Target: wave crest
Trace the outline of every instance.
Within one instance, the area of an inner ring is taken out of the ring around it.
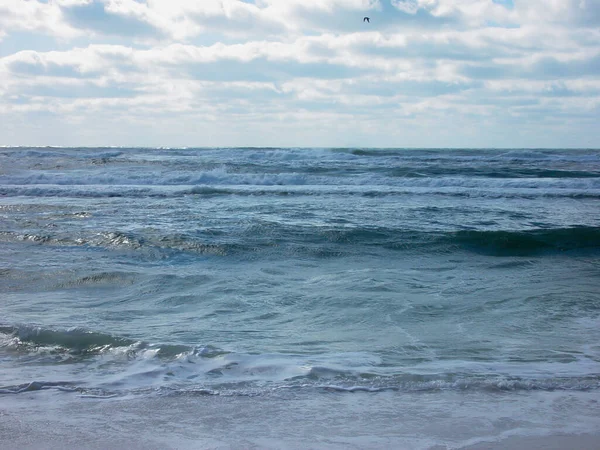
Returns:
[[[215,256],[239,255],[246,253],[254,253],[262,251],[304,252],[315,255],[332,255],[358,251],[365,247],[414,252],[444,252],[465,251],[496,256],[524,256],[582,250],[592,251],[600,249],[600,228],[587,226],[549,229],[507,230],[466,230],[443,232],[430,232],[380,227],[316,227],[294,226],[276,223],[263,223],[251,226],[228,235],[215,232],[210,235],[175,234],[163,235],[148,235],[118,232],[106,232],[89,236],[62,236],[21,234],[12,232],[0,232],[0,241],[15,243],[22,242],[29,244],[53,246],[80,246],[99,247],[111,250],[144,252],[150,256],[163,257],[179,252]]]

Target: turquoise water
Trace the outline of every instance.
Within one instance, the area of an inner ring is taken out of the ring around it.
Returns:
[[[468,395],[470,399],[501,395],[597,393],[600,387],[600,152],[594,150],[169,149],[58,148],[0,148],[0,398],[49,389],[66,398],[148,398],[177,395],[255,396],[263,402],[274,396],[307,395],[319,404],[322,395],[364,393],[389,402],[389,395],[422,395],[425,402],[439,401],[449,395]]]

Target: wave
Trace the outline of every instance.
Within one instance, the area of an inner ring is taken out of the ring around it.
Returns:
[[[274,173],[256,172],[231,172],[226,168],[219,167],[199,172],[178,172],[174,171],[164,172],[142,170],[122,172],[107,170],[101,172],[81,174],[77,173],[61,172],[37,173],[33,174],[4,176],[2,181],[3,185],[19,185],[23,186],[42,185],[69,186],[157,186],[206,185],[251,185],[255,186],[300,185],[306,184],[306,174],[291,172],[278,172]]]
[[[483,230],[461,230],[445,232],[428,232],[381,227],[312,227],[287,225],[276,223],[261,223],[237,231],[235,235],[216,232],[209,235],[175,234],[147,235],[117,231],[100,233],[89,236],[23,234],[14,232],[0,232],[0,242],[55,246],[101,247],[108,250],[145,252],[149,255],[164,256],[180,252],[223,257],[265,251],[296,254],[304,253],[316,256],[332,256],[364,251],[368,247],[417,253],[447,253],[462,251],[497,256],[527,256],[553,254],[579,250],[594,251],[600,250],[600,228],[585,226],[567,228],[487,231]]]
[[[224,256],[236,250],[243,250],[243,246],[223,243],[208,242],[200,238],[181,234],[146,237],[139,235],[117,231],[96,233],[90,236],[75,236],[71,234],[57,235],[27,234],[12,232],[0,232],[0,242],[15,243],[21,243],[54,247],[79,247],[102,248],[109,250],[142,252],[148,255],[160,258],[168,256],[174,252],[182,252],[209,255]]]
[[[397,157],[428,160],[475,160],[498,161],[529,161],[534,160],[557,161],[582,161],[595,162],[600,161],[600,154],[597,149],[586,148],[576,149],[540,149],[530,148],[516,149],[466,148],[340,148],[332,148],[328,150],[334,153],[351,155],[361,157]]]
[[[33,381],[31,382],[9,386],[0,387],[0,394],[17,394],[48,389],[54,389],[69,392],[75,392],[79,390],[75,387],[75,383],[71,382],[47,382]]]
[[[487,375],[472,376],[458,375],[454,380],[440,379],[435,379],[427,381],[419,381],[417,376],[406,375],[379,380],[374,383],[366,383],[362,385],[353,385],[349,383],[344,385],[332,384],[325,384],[317,385],[318,388],[328,391],[339,392],[374,392],[391,391],[414,392],[431,392],[447,390],[470,391],[489,391],[493,392],[512,391],[554,391],[558,390],[565,391],[586,391],[600,389],[600,377],[596,376],[574,377],[564,377],[537,379],[526,379],[515,377],[510,377]],[[406,378],[416,378],[412,380]]]
[[[446,186],[442,184],[428,183],[430,185],[400,186],[359,186],[273,185],[269,186],[209,185],[188,186],[184,185],[168,186],[95,185],[83,186],[36,185],[29,186],[0,185],[0,197],[81,198],[178,198],[190,196],[262,196],[319,197],[332,196],[361,197],[422,196],[461,197],[474,198],[511,199],[563,198],[580,199],[600,199],[600,185],[584,186],[554,186],[516,185],[503,187],[485,186]]]
[[[80,328],[74,328],[66,330],[57,330],[32,326],[0,326],[0,347],[10,350],[24,352],[34,352],[38,353],[45,350],[55,352],[59,351],[76,354],[89,353],[100,353],[108,348],[131,347],[137,342],[129,339],[116,337],[110,335],[88,331]]]
[[[517,231],[492,231],[464,230],[442,233],[430,232],[404,231],[382,228],[346,230],[342,229],[325,232],[328,240],[338,243],[370,245],[400,250],[417,250],[442,251],[446,252],[459,249],[485,254],[503,256],[523,256],[532,255],[544,252],[561,252],[582,249],[600,249],[600,228],[594,227],[573,227],[554,229],[537,229]]]
[[[317,161],[325,161],[329,163],[376,164],[385,167],[395,166],[404,162],[414,162],[428,164],[437,162],[443,165],[469,162],[483,166],[487,165],[505,164],[520,165],[540,162],[547,164],[573,164],[594,165],[600,162],[600,154],[597,149],[441,149],[414,149],[338,148],[260,148],[256,147],[236,148],[174,148],[112,147],[90,148],[64,147],[4,147],[0,152],[0,156],[14,160],[31,160],[34,169],[36,160],[57,158],[79,160],[94,158],[118,158],[124,162],[128,160],[143,164],[150,163],[158,159],[167,165],[181,158],[191,161],[209,160],[213,162],[239,160],[271,164],[290,162],[312,165]]]
[[[442,162],[438,164],[404,164],[359,166],[347,164],[343,165],[327,162],[304,165],[275,165],[235,162],[217,165],[206,162],[181,161],[173,167],[167,167],[174,162],[159,161],[164,167],[137,167],[132,171],[130,167],[106,168],[101,163],[111,161],[109,157],[100,156],[90,159],[94,167],[84,165],[85,173],[79,170],[42,171],[14,172],[0,173],[0,183],[6,186],[27,186],[44,185],[67,186],[172,186],[192,185],[267,186],[340,185],[357,186],[364,185],[383,186],[428,187],[435,186],[481,188],[523,188],[564,187],[583,188],[600,187],[600,168],[563,168],[496,166],[488,164],[477,166],[465,166]]]
[[[446,372],[424,374],[416,367],[405,366],[375,365],[351,367],[365,355],[348,354],[342,359],[347,362],[345,367],[335,364],[336,355],[250,354],[233,353],[211,346],[198,347],[170,344],[154,344],[78,328],[66,329],[52,329],[27,325],[15,326],[0,326],[0,352],[6,365],[13,361],[25,360],[29,369],[38,365],[49,375],[47,379],[39,376],[32,380],[22,380],[0,387],[0,394],[18,394],[50,389],[108,398],[117,395],[137,393],[142,394],[155,393],[157,389],[166,394],[189,395],[261,395],[286,390],[312,390],[341,393],[396,391],[403,392],[474,391],[500,392],[505,391],[587,391],[600,389],[600,377],[597,373],[598,362],[581,365],[579,361],[571,363],[567,367],[561,362],[561,375],[552,375],[552,365],[536,366],[538,375],[518,375],[524,369],[517,364],[509,367],[501,361],[491,361],[467,371],[457,369],[464,366],[465,361],[445,361]],[[493,370],[496,363],[500,364],[502,371]]]
[[[283,382],[273,382],[201,383],[170,384],[165,381],[160,386],[114,387],[100,383],[96,386],[79,381],[41,381],[37,380],[4,386],[0,386],[0,395],[13,395],[45,390],[57,390],[68,394],[76,393],[82,398],[109,399],[122,396],[141,395],[191,396],[249,396],[276,395],[284,391],[319,391],[323,393],[351,394],[358,393],[377,394],[383,392],[422,393],[426,394],[445,391],[501,393],[506,392],[524,392],[537,391],[554,392],[558,391],[569,392],[585,392],[600,390],[600,378],[594,376],[527,379],[518,379],[507,377],[460,376],[451,381],[440,379],[428,381],[407,381],[407,375],[399,377],[387,377],[374,380],[340,380],[336,383],[323,383],[304,380],[293,383]]]
[[[450,240],[456,241],[459,245],[471,250],[485,253],[515,255],[528,255],[543,252],[561,252],[580,249],[600,249],[600,228],[594,227],[573,227],[569,228],[516,231],[461,231],[454,233]]]
[[[118,355],[124,355],[130,358],[143,358],[147,357],[163,359],[174,359],[183,354],[211,358],[228,353],[215,347],[209,346],[196,348],[183,345],[162,344],[156,345],[146,342],[99,332],[90,331],[83,328],[57,329],[28,325],[11,326],[7,325],[0,325],[0,350],[22,354],[34,354],[38,355],[48,353],[55,355],[72,356],[88,356],[109,354]]]
[[[441,379],[429,381],[406,381],[407,376],[402,377],[388,377],[374,381],[367,381],[355,380],[333,384],[305,381],[295,383],[277,382],[199,383],[189,383],[185,386],[170,385],[166,381],[160,386],[145,387],[141,386],[116,388],[111,386],[91,386],[87,383],[72,381],[49,382],[36,380],[12,385],[0,386],[0,395],[12,395],[45,390],[55,390],[70,394],[75,393],[84,398],[108,399],[122,396],[143,395],[190,396],[250,396],[275,395],[283,391],[320,391],[324,393],[350,394],[359,393],[377,394],[385,391],[408,393],[432,393],[444,391],[477,392],[495,393],[540,391],[551,392],[561,391],[566,392],[585,392],[600,390],[600,378],[594,376],[529,379],[518,379],[493,376],[489,378],[463,376],[451,381]]]
[[[388,174],[393,177],[416,178],[439,177],[466,177],[511,179],[536,178],[560,179],[567,178],[600,178],[600,171],[590,170],[578,170],[534,168],[496,167],[459,167],[437,166],[432,167],[412,166],[407,166],[399,168],[391,169]]]

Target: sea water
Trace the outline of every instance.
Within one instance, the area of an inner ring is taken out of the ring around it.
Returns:
[[[239,432],[231,434],[217,424],[179,442],[179,448],[210,445],[294,447],[333,446],[428,448],[437,445],[462,445],[497,436],[600,431],[600,152],[596,150],[426,150],[230,148],[184,149],[132,148],[1,148],[0,153],[0,405],[27,418],[51,394],[53,406],[65,401],[84,418],[117,401],[122,412],[159,399],[179,409],[181,414],[156,417],[152,430],[164,430],[197,416],[217,418]],[[172,440],[186,434],[171,432]]]

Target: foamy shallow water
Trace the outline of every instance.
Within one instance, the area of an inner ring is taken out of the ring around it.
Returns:
[[[587,436],[591,430],[599,431],[598,392],[572,392],[489,393],[485,395],[464,392],[443,391],[432,393],[364,392],[346,393],[330,391],[320,393],[298,391],[257,396],[229,397],[207,395],[203,393],[119,399],[74,399],[57,392],[44,391],[6,399],[1,408],[3,423],[0,433],[3,442],[26,449],[55,448],[67,449],[84,448],[185,449],[208,448],[223,449],[246,448],[269,449],[294,449],[309,448],[342,449],[346,448],[375,449],[394,448],[423,450],[427,449],[540,448],[597,448],[597,435]],[[557,435],[569,447],[551,446]]]

